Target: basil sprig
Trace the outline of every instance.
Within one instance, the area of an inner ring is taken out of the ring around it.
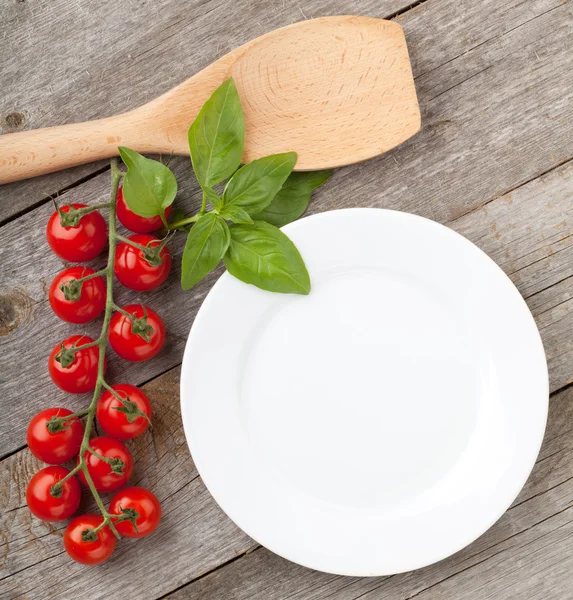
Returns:
[[[293,172],[297,157],[294,151],[264,157],[241,166],[244,149],[245,123],[237,89],[232,79],[227,79],[212,95],[204,105],[189,129],[188,139],[193,169],[203,192],[203,203],[200,211],[192,217],[184,218],[180,211],[174,211],[172,221],[166,228],[188,231],[183,255],[181,281],[184,290],[192,287],[216,267],[222,259],[228,271],[240,280],[271,292],[309,294],[311,287],[309,275],[302,257],[290,239],[278,228],[300,217],[307,208],[312,190],[324,183],[331,176],[331,171]],[[146,158],[127,148],[120,148],[121,155],[128,168],[123,187],[125,201],[133,212],[144,217],[163,216],[166,208],[172,204],[178,187],[172,172],[162,163]],[[214,187],[228,179],[221,195]]]

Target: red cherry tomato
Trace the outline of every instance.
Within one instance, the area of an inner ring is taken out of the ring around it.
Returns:
[[[44,462],[55,464],[60,464],[68,461],[75,457],[79,452],[85,428],[76,416],[62,423],[53,423],[52,427],[54,433],[50,432],[47,425],[53,418],[65,417],[73,413],[67,409],[55,407],[44,410],[34,416],[27,427],[27,443],[33,455]]]
[[[111,387],[123,400],[121,403],[111,392],[106,390],[99,399],[96,408],[96,416],[101,429],[108,435],[121,440],[134,438],[140,435],[149,427],[151,416],[151,404],[146,394],[138,388],[129,384],[118,384]]]
[[[94,565],[102,563],[108,559],[114,551],[116,544],[116,539],[110,529],[107,525],[95,533],[94,530],[102,523],[103,519],[102,515],[86,514],[77,517],[70,522],[65,531],[64,536],[64,546],[68,554],[77,562],[87,565]]]
[[[81,350],[75,351],[72,358],[70,349],[95,341],[87,336],[73,335],[56,346],[49,357],[48,366],[50,375],[55,384],[64,391],[72,393],[83,393],[91,391],[95,388],[98,369],[99,347],[94,346]],[[104,357],[104,372],[106,367],[106,362]]]
[[[136,318],[132,319],[119,312],[113,314],[110,322],[109,337],[110,344],[114,350],[120,357],[130,361],[145,361],[155,356],[163,347],[165,340],[165,326],[160,316],[149,307],[134,304],[126,306],[122,309]]]
[[[80,266],[75,266],[66,269],[57,275],[50,286],[49,295],[50,304],[55,314],[61,319],[68,322],[79,324],[88,322],[98,317],[105,310],[106,294],[106,284],[100,276],[80,283],[76,281],[95,272],[92,268]]]
[[[146,536],[153,532],[159,524],[162,512],[160,503],[155,495],[147,489],[133,486],[125,488],[119,492],[113,497],[109,507],[110,514],[120,514],[126,516],[131,516],[135,521],[135,528],[132,520],[126,520],[115,523],[117,531],[123,536],[134,538],[138,538]]]
[[[55,211],[49,219],[46,232],[49,245],[56,254],[63,259],[72,262],[82,262],[92,260],[101,253],[107,243],[107,225],[100,212],[94,211],[81,217],[76,225],[70,226],[62,225],[59,212]],[[86,208],[86,204],[74,203],[70,206],[74,209]],[[67,213],[71,210],[69,204],[59,208],[63,213]]]
[[[166,280],[171,268],[172,258],[169,250],[165,245],[157,256],[157,251],[150,253],[147,257],[143,251],[122,241],[117,247],[114,265],[114,271],[118,279],[125,287],[137,291],[148,291],[158,287]],[[161,241],[157,238],[148,234],[134,234],[128,238],[136,243],[151,249],[160,245]]]
[[[26,491],[26,501],[31,512],[39,519],[52,522],[68,519],[75,513],[79,506],[81,495],[81,489],[76,477],[72,476],[59,486],[60,489],[54,488],[70,471],[62,466],[49,466],[42,469],[31,478]]]
[[[114,491],[125,485],[130,478],[133,472],[133,458],[128,448],[121,441],[105,436],[100,436],[90,440],[89,444],[92,449],[104,458],[115,459],[112,464],[105,462],[87,450],[84,455],[84,459],[90,475],[97,490],[103,492],[109,492]],[[78,475],[83,484],[88,485],[83,471],[80,471]]]
[[[116,209],[118,218],[122,225],[131,231],[138,233],[150,233],[159,229],[164,225],[159,215],[151,218],[142,217],[133,212],[127,205],[123,196],[122,189],[120,186],[118,193]],[[172,208],[170,205],[164,212],[165,219],[169,220]]]

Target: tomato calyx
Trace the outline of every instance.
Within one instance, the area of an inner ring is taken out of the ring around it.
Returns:
[[[63,341],[60,347],[60,350],[56,356],[55,355],[55,360],[60,363],[63,368],[67,368],[73,364],[75,356],[75,349],[73,346],[69,348],[65,347]]]
[[[133,333],[139,336],[147,342],[149,342],[154,331],[153,327],[148,323],[147,315],[140,318],[131,317],[132,324],[131,329]]]
[[[124,472],[125,465],[124,461],[118,457],[105,457],[88,445],[87,450],[97,458],[102,461],[106,463],[110,466],[112,472],[122,476]]]
[[[58,417],[54,414],[46,423],[46,427],[49,433],[54,434],[67,429],[70,425],[73,420],[68,417]]]
[[[111,470],[115,473],[121,475],[123,475],[125,464],[120,458],[115,457],[110,459],[106,460],[110,466]]]
[[[117,396],[121,401],[123,406],[115,407],[111,407],[115,410],[124,414],[125,414],[127,420],[130,424],[140,417],[144,417],[151,425],[151,422],[147,414],[140,410],[137,404],[129,399],[129,396],[125,399],[120,398],[119,395]]]
[[[76,352],[89,348],[97,344],[98,343],[94,341],[90,341],[86,344],[76,345],[78,341],[84,337],[82,336],[68,348],[65,345],[65,341],[61,342],[59,352],[55,355],[55,360],[60,363],[63,368],[67,368],[71,366],[75,359]]]
[[[59,215],[60,223],[62,227],[77,227],[81,218],[83,214],[79,212],[79,209],[76,209],[69,205],[69,211],[65,212],[58,208],[57,209]]]
[[[163,247],[159,245],[155,246],[151,246],[151,242],[149,242],[142,251],[144,260],[152,266],[160,266],[162,263],[162,258],[160,255],[162,248]]]
[[[140,533],[139,532],[136,521],[140,516],[140,514],[134,508],[130,507],[124,508],[120,506],[120,515],[112,515],[112,518],[114,518],[116,524],[125,521],[131,522],[133,526],[136,533]]]
[[[97,533],[96,529],[88,528],[83,530],[81,534],[81,538],[83,542],[92,542],[92,543],[97,541]],[[103,526],[103,521],[102,524]]]
[[[82,286],[83,282],[79,280],[74,279],[70,279],[68,282],[61,285],[60,288],[66,300],[71,302],[75,302],[79,300],[81,295]]]
[[[77,227],[82,217],[100,208],[100,205],[85,206],[81,208],[76,208],[71,205],[65,205],[69,209],[65,211],[60,208],[54,199],[54,204],[59,216],[60,223],[62,227]],[[103,206],[108,206],[107,204]]]
[[[62,496],[63,490],[63,486],[61,482],[58,482],[50,487],[49,490],[50,495],[55,498],[59,498]]]

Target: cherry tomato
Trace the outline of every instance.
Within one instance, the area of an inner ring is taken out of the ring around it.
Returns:
[[[124,401],[120,402],[110,391],[105,391],[99,399],[96,408],[96,416],[101,429],[108,435],[121,440],[134,438],[140,435],[149,427],[151,416],[151,404],[146,394],[138,388],[129,384],[118,384],[111,387]]]
[[[94,531],[103,521],[102,515],[86,514],[77,517],[70,522],[67,527],[64,534],[64,546],[68,554],[77,562],[87,565],[94,565],[102,563],[108,559],[114,551],[116,544],[116,539],[110,528],[106,525],[96,533]]]
[[[149,307],[134,304],[126,306],[122,309],[136,318],[132,319],[119,312],[114,313],[111,318],[109,333],[110,345],[119,356],[130,361],[145,361],[155,356],[163,347],[165,340],[165,326],[160,316]]]
[[[55,211],[49,219],[46,232],[49,245],[56,254],[63,259],[72,262],[82,262],[92,260],[101,253],[107,243],[107,225],[101,214],[96,210],[81,217],[75,226],[66,226],[62,225],[59,212]],[[86,208],[86,204],[74,203],[71,206],[74,209]],[[66,213],[70,211],[70,206],[66,205],[59,208],[61,212]]]
[[[68,519],[75,513],[79,506],[81,497],[81,489],[76,477],[72,476],[59,486],[60,489],[54,488],[70,471],[62,466],[49,466],[42,469],[31,478],[26,491],[26,501],[31,512],[39,519],[52,522]]]
[[[106,285],[102,277],[96,277],[80,283],[76,281],[95,272],[92,268],[80,266],[75,266],[66,269],[57,275],[50,286],[49,295],[50,304],[55,314],[61,319],[68,322],[78,324],[88,322],[98,317],[105,310],[106,294]]]
[[[33,455],[37,458],[47,463],[60,464],[68,461],[75,457],[79,452],[85,428],[76,416],[62,423],[54,422],[51,426],[52,434],[46,425],[54,418],[65,417],[73,413],[65,408],[54,407],[42,411],[34,416],[27,427],[27,443]]]
[[[64,391],[72,393],[83,393],[91,391],[95,388],[98,369],[99,348],[95,346],[73,352],[72,348],[95,341],[87,336],[73,335],[56,346],[49,357],[48,366],[50,375],[55,384]],[[104,356],[104,372],[106,367],[106,361]]]
[[[122,189],[120,186],[118,193],[116,209],[118,218],[122,225],[131,231],[138,233],[150,233],[159,229],[164,225],[159,215],[151,218],[142,217],[133,212],[127,205],[123,196]],[[165,219],[168,220],[172,209],[170,205],[164,212]]]
[[[150,250],[160,245],[161,241],[157,238],[148,234],[134,234],[128,238],[136,243],[149,248],[150,252],[147,256],[143,251],[124,242],[118,243],[114,265],[114,271],[118,279],[125,287],[137,291],[148,291],[158,287],[166,280],[171,268],[172,258],[169,250],[165,245],[159,253]]]
[[[120,514],[134,518],[135,522],[135,527],[132,520],[126,520],[115,523],[116,529],[121,535],[132,538],[138,538],[146,536],[153,532],[157,527],[160,521],[162,512],[160,503],[155,495],[147,489],[133,486],[125,488],[119,492],[113,497],[109,507],[110,514]]]
[[[128,448],[121,442],[115,439],[105,436],[100,436],[90,440],[89,444],[92,449],[104,458],[114,459],[111,464],[102,460],[95,455],[88,451],[85,452],[84,459],[90,475],[97,490],[103,492],[110,492],[118,489],[127,483],[131,476],[133,471],[133,458]],[[78,475],[83,484],[88,485],[83,471],[80,471]]]

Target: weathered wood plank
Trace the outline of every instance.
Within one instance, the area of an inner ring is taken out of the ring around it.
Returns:
[[[572,280],[569,265],[571,163],[507,196],[490,201],[481,212],[472,209],[572,157],[571,117],[571,4],[546,0],[471,3],[430,0],[400,18],[409,40],[426,127],[415,140],[383,158],[339,171],[313,204],[312,212],[345,206],[389,206],[452,222],[452,226],[480,245],[509,273],[527,299],[541,328],[549,360],[553,390],[571,381],[571,316]],[[522,597],[567,598],[566,569],[570,569],[571,471],[571,395],[568,390],[553,397],[549,433],[533,476],[513,508],[488,533],[462,553],[428,569],[383,580],[339,578],[305,571],[261,549],[180,591],[185,598],[364,598],[458,597],[458,590],[443,579],[459,583],[459,597]],[[57,592],[65,597],[91,596],[125,597],[126,589],[140,597],[158,597],[254,546],[224,517],[197,479],[184,443],[172,429],[168,435],[155,430],[136,443],[137,477],[149,478],[149,485],[169,508],[163,528],[145,542],[123,543],[115,559],[103,568],[89,571],[68,562],[58,535],[49,535],[50,527],[31,519],[23,503],[24,478],[38,466],[25,450],[9,458],[0,466],[1,532],[4,574],[24,570],[0,582],[0,596],[49,597],[55,577],[71,577]],[[30,349],[31,360],[21,367],[16,385],[4,369],[0,381],[0,407],[16,414],[0,424],[6,452],[19,447],[28,417],[50,400],[62,401],[48,381],[42,364],[55,340],[72,330],[50,318],[41,278],[47,283],[62,264],[44,253],[41,229],[49,210],[43,206],[0,232],[4,247],[14,245],[14,251],[2,255],[11,266],[0,273],[0,295],[7,295],[10,302],[0,304],[0,326],[10,330],[12,321],[21,321],[11,333],[0,338],[1,364],[12,366],[15,349]],[[165,312],[173,345],[145,370],[113,360],[111,378],[142,382],[179,361],[186,332],[211,281],[185,296],[178,293],[175,275],[166,288],[148,297],[149,304]],[[150,74],[153,85],[171,83],[143,69],[169,53],[188,52],[189,45],[178,33],[168,38],[178,25],[168,15],[172,3],[162,3],[165,13],[155,15],[147,39],[160,41],[132,66],[139,75],[125,79],[133,84]],[[107,175],[102,175],[70,192],[67,199],[99,201],[107,194]],[[177,391],[161,377],[156,382],[162,411],[178,425]],[[177,173],[186,172],[180,196],[198,202],[185,161],[176,161]],[[55,324],[47,336],[34,337],[33,327]],[[212,24],[198,37],[212,50]],[[175,527],[175,509],[185,510],[182,529]],[[37,199],[52,191],[29,186],[28,191]],[[234,13],[227,3],[220,3],[213,14]],[[135,578],[125,583],[123,571],[133,566]],[[541,596],[540,578],[550,581],[545,596]],[[160,578],[152,565],[169,565]],[[233,30],[230,35],[241,36],[250,25]],[[78,7],[73,2],[60,7],[62,13]],[[100,73],[103,88],[110,89],[111,81]],[[274,18],[263,2],[255,8]],[[164,462],[172,455],[177,456],[175,467]],[[103,110],[107,97],[95,94]],[[317,8],[329,14],[331,4]],[[483,588],[477,591],[484,570]],[[26,243],[14,244],[21,235]],[[366,6],[377,11],[377,2]],[[17,203],[16,192],[8,200]]]
[[[477,600],[488,598],[533,598],[537,582],[546,566],[545,559],[533,552],[526,569],[520,573],[520,586],[513,580],[505,595],[494,595],[489,588],[499,579],[510,579],[518,561],[527,556],[530,549],[541,547],[550,538],[554,544],[558,539],[567,565],[573,558],[571,547],[573,531],[568,524],[573,521],[573,471],[571,460],[573,456],[573,430],[571,426],[573,390],[569,389],[552,398],[546,439],[539,460],[526,486],[512,507],[493,528],[466,549],[439,563],[417,571],[391,577],[377,578],[360,578],[340,577],[317,572],[294,565],[264,549],[259,549],[210,575],[181,589],[170,597],[179,600],[186,598],[216,600],[278,600],[284,598],[305,600],[327,598],[331,600],[381,599],[406,600],[415,596],[425,598],[465,598],[449,583],[463,576],[467,597]],[[554,553],[549,560],[554,571],[547,589],[554,592],[546,598],[570,598],[564,592],[571,583],[567,573],[558,569],[559,557]],[[431,587],[448,578],[446,591],[439,594],[440,587]],[[481,578],[486,569],[492,575]]]
[[[0,421],[0,455],[10,452],[24,444],[25,423],[41,406],[62,404],[75,409],[85,405],[88,400],[88,395],[71,395],[60,391],[51,381],[47,372],[47,359],[52,349],[58,342],[74,332],[82,332],[95,338],[101,328],[101,320],[80,327],[61,322],[52,312],[47,299],[48,288],[54,276],[65,264],[49,250],[43,227],[54,208],[47,203],[1,229],[0,262],[5,265],[0,274],[0,352],[4,369],[0,375],[1,407],[10,408],[10,418]],[[117,284],[115,289],[116,303],[143,302],[155,309],[165,319],[167,330],[166,346],[155,360],[145,363],[129,363],[115,357],[109,363],[109,381],[128,381],[138,385],[180,362],[185,341],[193,318],[206,292],[217,276],[212,276],[188,294],[181,293],[179,281],[179,260],[176,260],[168,282],[158,290],[145,294],[135,294]],[[105,201],[109,193],[109,171],[61,196],[67,202],[83,201],[88,203]],[[185,236],[178,236],[172,247],[173,253],[180,257]],[[189,186],[183,182],[181,196],[192,196]],[[197,199],[191,198],[190,204],[198,207]],[[102,264],[106,258],[102,256],[99,260]]]
[[[500,265],[513,281],[527,301],[540,329],[548,361],[552,390],[567,384],[573,379],[571,368],[573,361],[573,277],[573,209],[571,205],[571,191],[573,184],[573,160],[542,177],[488,204],[482,208],[451,223],[452,227],[473,241]]]
[[[255,544],[223,515],[201,483],[188,452],[182,429],[177,401],[179,369],[174,369],[145,386],[152,400],[155,413],[153,429],[131,444],[137,465],[133,480],[154,490],[163,502],[165,518],[158,532],[146,540],[138,542],[122,541],[110,563],[100,569],[88,570],[72,564],[62,552],[61,537],[65,524],[50,525],[33,518],[25,505],[24,495],[27,482],[40,465],[26,449],[2,461],[0,471],[0,557],[0,578],[12,575],[0,582],[0,591],[5,587],[13,598],[22,593],[28,598],[50,598],[48,587],[64,572],[69,576],[57,588],[64,597],[77,594],[90,583],[90,598],[116,597],[127,588],[131,597],[157,597],[197,577],[202,573],[255,548]],[[505,550],[517,549],[539,537],[546,520],[573,505],[573,426],[573,389],[569,388],[552,397],[546,439],[534,472],[514,505],[492,529],[468,548],[450,559],[417,572],[390,578],[361,579],[332,576],[297,567],[263,549],[182,590],[181,597],[224,599],[245,598],[277,599],[286,597],[287,589],[296,599],[330,597],[351,600],[373,588],[385,593],[384,598],[405,598]],[[151,564],[161,566],[162,574],[159,578]]]
[[[272,579],[290,586],[300,579],[300,598],[310,593],[308,588],[325,586],[321,594],[331,593],[334,589],[358,595],[367,591],[375,584],[378,593],[399,594],[406,598],[505,549],[518,548],[515,544],[528,543],[546,531],[541,523],[573,504],[573,426],[573,387],[554,396],[551,402],[548,431],[540,457],[532,476],[512,508],[493,529],[456,557],[416,573],[391,578],[392,584],[374,580],[349,580],[308,572],[297,567],[277,565],[279,559],[262,550],[235,563],[252,565],[250,561],[266,561],[263,566],[273,567]],[[555,244],[558,249],[570,235],[567,231],[571,226],[569,199],[573,176],[573,161],[472,213],[452,222],[453,227],[474,241],[500,262],[523,290],[529,290],[535,313],[538,299],[536,280],[552,276],[554,270],[572,268],[554,258],[561,253],[550,250]],[[137,477],[143,477],[153,490],[162,490],[167,501],[189,509],[201,498],[200,506],[207,502],[202,486],[190,483],[196,475],[183,440],[178,411],[175,372],[171,371],[150,384],[158,421],[151,434],[136,443]],[[12,573],[23,568],[43,578],[41,569],[65,558],[56,556],[61,550],[57,536],[45,536],[52,528],[31,518],[24,505],[23,492],[26,480],[38,466],[26,450],[3,461],[0,475],[5,479],[0,488],[8,491],[2,502],[3,524],[0,531],[10,550],[5,565],[6,573]],[[284,588],[278,587],[272,596],[267,581],[259,581],[252,573],[268,572],[257,562],[242,575],[247,583],[236,587],[238,595],[261,586],[260,597],[281,597]],[[222,562],[253,546],[246,536],[237,547],[231,544],[234,535],[243,536],[235,529],[226,544],[233,547],[233,553],[220,555]],[[211,548],[219,548],[218,530],[210,529],[197,542]],[[563,311],[560,295],[553,298],[546,295],[541,316],[552,310]],[[573,328],[570,324],[560,330],[548,348],[552,373],[551,347],[558,348],[560,341],[569,337]],[[165,480],[161,476],[166,460],[175,455],[177,463]],[[211,566],[215,562],[207,562],[191,574],[188,580]],[[194,513],[185,527],[198,527]],[[181,487],[184,495],[170,494]],[[18,574],[6,580],[19,582]],[[220,514],[211,503],[215,516]],[[545,260],[546,268],[537,268]],[[566,270],[557,277],[568,275]]]
[[[433,86],[443,86],[444,77],[455,84],[457,73],[451,63],[435,68],[437,60],[425,55],[429,26],[438,38],[454,31],[456,52],[462,52],[465,47],[459,40],[464,23],[478,45],[458,58],[462,71],[469,61],[488,61],[488,78],[478,76],[425,103],[429,126],[417,138],[386,158],[339,170],[325,189],[318,190],[311,212],[346,206],[376,206],[402,209],[446,221],[495,196],[505,172],[520,170],[518,179],[530,176],[529,165],[535,163],[535,171],[554,164],[540,145],[544,143],[539,127],[555,142],[553,148],[570,149],[571,132],[546,117],[540,121],[538,105],[559,112],[561,120],[573,106],[563,105],[564,83],[573,72],[561,73],[573,58],[564,46],[572,40],[568,27],[573,23],[572,5],[546,0],[505,6],[505,12],[495,3],[462,3],[465,10],[463,20],[457,3],[428,1],[400,18],[408,29],[417,67],[427,75],[420,91],[423,95],[432,77]],[[11,266],[0,274],[0,294],[4,297],[2,322],[20,321],[19,326],[0,339],[0,349],[7,366],[0,380],[0,406],[11,405],[11,420],[0,423],[0,455],[14,450],[22,445],[24,425],[33,413],[45,404],[45,397],[77,407],[85,399],[71,399],[58,392],[47,378],[44,362],[56,341],[75,329],[55,321],[45,301],[45,287],[62,264],[46,250],[42,230],[51,208],[46,204],[0,230],[0,236],[5,242],[0,250],[2,264]],[[159,359],[144,365],[121,365],[122,377],[140,383],[178,363],[190,324],[214,276],[187,294],[179,292],[177,268],[166,287],[145,297],[165,317],[170,335],[168,346]],[[554,347],[547,350],[551,361],[560,368],[552,375],[553,390],[571,379],[569,354],[562,354],[569,334],[559,324],[562,307],[542,318],[559,320],[544,333]],[[65,194],[66,201],[101,201],[108,193],[107,172]],[[173,163],[181,184],[180,198],[196,206],[196,190],[186,158],[176,158]],[[540,139],[534,148],[540,158],[523,166],[524,154],[506,151],[514,139]],[[530,46],[537,41],[542,55],[535,65],[530,59]],[[40,324],[50,328],[50,335],[36,337],[35,331]],[[29,349],[23,369],[16,361],[23,348]],[[539,286],[546,277],[538,270],[530,284]],[[124,290],[117,289],[121,301],[135,297]],[[481,22],[487,23],[485,41],[481,29]],[[435,126],[445,116],[448,123]],[[12,399],[18,395],[19,401],[14,407]],[[508,156],[516,163],[510,169]],[[176,254],[180,248],[181,241],[175,243]],[[552,207],[557,215],[561,207]],[[568,137],[559,137],[565,130]]]
[[[151,2],[101,0],[88,5],[82,1],[57,0],[30,1],[0,0],[0,56],[11,58],[0,62],[0,79],[2,86],[0,97],[0,134],[98,118],[126,111],[150,100],[185,80],[227,52],[268,31],[307,18],[352,12],[381,17],[389,16],[409,5],[412,0],[367,0],[352,8],[345,0],[305,2],[303,7],[297,1],[269,2],[206,0],[184,3],[173,0],[158,0]],[[0,187],[0,222],[21,211],[101,167],[101,162],[30,181]]]
[[[387,204],[413,210],[423,204],[427,215],[440,220],[450,219],[538,175],[573,155],[572,133],[563,124],[571,120],[571,68],[570,38],[571,6],[558,0],[463,2],[448,0],[430,0],[398,18],[406,31],[425,125],[421,134],[401,148],[384,156],[344,172],[359,173],[359,182],[345,176],[348,196],[379,196],[382,183]],[[135,105],[154,95],[150,90],[164,91],[169,85],[162,68],[166,54],[175,57],[169,73],[179,81],[231,48],[258,33],[256,22],[261,24],[261,31],[303,18],[298,5],[292,3],[284,10],[267,10],[266,3],[236,3],[231,9],[223,3],[209,11],[210,23],[217,23],[216,32],[201,19],[188,21],[189,10],[170,7],[176,15],[171,18],[153,17],[154,31],[145,33],[145,44],[153,45],[147,51],[134,50],[135,64],[130,64],[126,54],[141,41],[121,31],[121,43],[109,45],[121,60],[110,70],[108,46],[100,53],[105,64],[91,67],[98,89],[92,95],[89,77],[80,69],[77,75],[86,92],[80,99],[70,93],[66,103],[85,102],[84,112],[68,107],[69,120],[112,113],[114,101],[121,110]],[[360,13],[381,17],[400,7],[402,3],[361,2]],[[307,17],[349,11],[348,4],[342,2],[340,6],[323,3],[304,6]],[[9,193],[10,202],[0,206],[19,204],[18,195],[11,186],[0,187],[0,197]],[[56,94],[47,101],[52,114],[60,109],[61,95]],[[182,40],[193,40],[192,52]],[[145,91],[141,89],[141,78],[146,77]],[[214,42],[216,37],[219,53],[213,51]],[[248,5],[256,4],[254,16]],[[42,183],[43,197],[47,187],[55,188]]]
[[[3,461],[0,468],[0,598],[54,598],[156,598],[254,546],[253,542],[222,513],[199,479],[188,450],[182,428],[178,399],[179,369],[171,371],[144,387],[153,402],[153,428],[129,444],[134,454],[135,468],[132,483],[143,485],[154,491],[162,503],[163,515],[161,526],[151,537],[140,540],[122,540],[109,562],[96,569],[88,569],[72,562],[63,550],[61,537],[66,524],[47,524],[32,517],[25,505],[25,490],[28,480],[41,464],[26,449]],[[84,492],[84,501],[89,500],[89,493]]]

